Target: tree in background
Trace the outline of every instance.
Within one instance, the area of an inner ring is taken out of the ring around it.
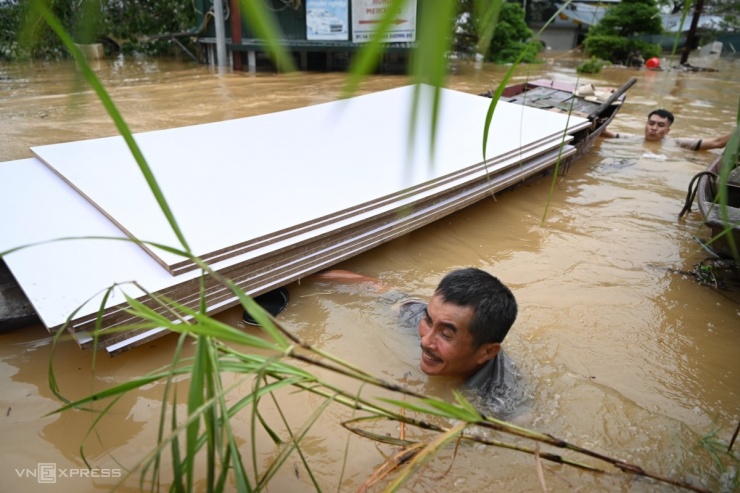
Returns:
[[[660,56],[662,48],[656,44],[649,43],[638,38],[639,35],[660,34],[662,30],[662,23],[655,0],[623,0],[620,4],[613,7],[606,13],[599,23],[591,27],[585,39],[584,43],[587,54],[618,64],[627,64],[631,58],[638,54],[644,59]]]
[[[190,0],[128,0],[124,2],[117,0],[48,0],[49,8],[77,43],[86,44],[113,39],[125,41],[124,50],[134,50],[153,55],[170,55],[171,46],[168,38],[149,40],[148,37],[169,33],[179,33],[195,29],[195,14],[193,5]],[[0,0],[0,60],[25,60],[29,59],[52,60],[68,58],[69,54],[58,38],[45,23],[29,19],[30,2],[22,0]],[[33,43],[22,42],[33,39]]]
[[[155,56],[171,54],[172,46],[169,39],[161,36],[170,33],[180,33],[195,32],[196,24],[194,5],[190,0],[158,0],[153,2],[149,0],[128,0],[124,2],[113,0],[107,0],[106,23],[109,35],[120,41],[125,41],[120,45],[123,51],[135,51]],[[187,44],[189,49],[194,47],[190,38],[183,38],[182,42]]]
[[[507,2],[502,5],[500,14],[486,58],[488,60],[501,63],[510,63],[515,61],[522,52],[526,50],[526,54],[521,62],[528,63],[535,62],[537,55],[543,47],[537,40],[533,40],[534,33],[526,24],[524,19],[525,13],[521,5]]]
[[[57,37],[45,23],[35,22],[29,22],[30,10],[30,2],[19,0],[5,0],[0,3],[0,60],[22,60],[35,59],[56,60],[68,57],[68,54]],[[91,29],[95,29],[100,18],[88,5],[81,9],[79,3],[72,0],[51,0],[48,7],[60,20],[70,33],[81,41],[86,43]],[[81,16],[75,15],[78,10],[90,17],[87,27],[83,26],[78,20]],[[34,44],[26,43],[30,39],[34,40]]]
[[[532,63],[537,61],[537,55],[540,51],[542,46],[538,41],[532,40],[534,33],[526,24],[524,10],[520,4],[508,2],[461,0],[460,5],[455,41],[455,51],[470,55],[483,54],[486,60],[501,63],[513,63],[525,49],[527,54],[521,61],[525,63]],[[492,31],[485,29],[490,26],[495,26]]]
[[[727,31],[740,31],[740,0],[714,0],[709,3],[707,11],[713,14],[723,16],[723,21],[721,27]]]

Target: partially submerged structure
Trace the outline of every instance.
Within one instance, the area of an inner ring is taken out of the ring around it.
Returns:
[[[388,8],[388,0],[264,0],[265,7],[271,12],[281,35],[279,42],[294,58],[297,66],[303,70],[342,70],[348,67],[353,54],[369,41]],[[231,64],[237,70],[246,69],[255,70],[260,66],[271,65],[267,45],[255,28],[244,20],[238,0],[231,0],[222,5],[208,0],[194,0],[200,26],[198,30],[198,42],[205,47],[210,62],[222,65]],[[379,69],[397,70],[405,66],[408,56],[415,45],[418,12],[423,2],[408,0],[395,18],[384,38],[384,51]],[[229,62],[218,59],[225,55]]]

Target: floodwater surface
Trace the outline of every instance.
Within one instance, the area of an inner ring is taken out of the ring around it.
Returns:
[[[708,256],[693,237],[706,238],[697,210],[678,221],[689,181],[715,158],[718,151],[692,153],[670,145],[603,139],[562,177],[546,176],[491,198],[336,266],[380,279],[407,294],[427,298],[447,270],[471,265],[494,273],[514,291],[521,312],[504,345],[521,372],[524,401],[513,418],[517,424],[638,465],[658,475],[691,482],[714,491],[732,491],[738,463],[712,443],[728,443],[740,419],[738,339],[740,335],[739,295],[699,284],[689,272]],[[156,384],[122,399],[86,439],[94,414],[78,411],[50,414],[62,404],[50,390],[47,375],[52,348],[47,330],[37,325],[0,336],[0,425],[3,441],[0,470],[0,491],[105,491],[117,483],[116,476],[137,465],[156,444],[162,386]],[[335,100],[340,96],[345,74],[303,73],[287,75],[213,72],[209,67],[167,61],[124,58],[102,61],[94,67],[134,133],[242,117]],[[278,319],[301,338],[383,378],[432,395],[450,397],[451,382],[427,377],[419,370],[419,342],[398,330],[392,310],[367,287],[306,280],[288,286],[291,302]],[[648,111],[663,106],[677,114],[670,136],[712,136],[732,130],[737,112],[740,63],[732,60],[692,60],[692,65],[715,67],[718,72],[646,71],[612,67],[578,81],[573,55],[547,54],[544,64],[518,69],[515,80],[544,77],[616,88],[633,76],[639,78],[612,127],[619,132],[640,134]],[[113,135],[117,131],[94,94],[79,80],[73,63],[0,65],[0,162],[32,157],[29,147]],[[411,491],[542,491],[534,457],[491,447],[464,445],[444,450],[406,486]],[[326,491],[356,491],[395,449],[350,434],[338,424],[352,417],[352,411],[332,405],[309,433],[302,449],[319,485]],[[71,399],[167,365],[175,349],[177,337],[169,336],[113,358],[81,350],[71,341],[61,342],[53,363],[61,392]],[[680,491],[628,475],[589,459],[614,474],[598,475],[543,461],[542,476],[548,491]],[[450,75],[448,87],[476,94],[495,87],[508,67],[460,65]],[[291,457],[268,491],[310,491],[314,488],[298,456]],[[298,429],[322,400],[313,395],[282,395],[285,418]],[[374,75],[361,84],[362,93],[408,84],[404,76]],[[245,455],[250,456],[249,414],[233,419]],[[57,467],[56,485],[41,484],[36,476],[41,463]],[[216,318],[247,331],[239,308],[220,313]],[[259,464],[275,456],[267,436],[258,435]],[[85,455],[99,477],[85,477],[79,446],[86,437]],[[236,385],[235,399],[250,392],[250,382],[224,377]],[[407,438],[429,440],[434,435],[407,428]],[[121,491],[137,491],[137,475],[123,484]],[[275,146],[290,145],[291,135],[275,135]],[[396,426],[378,426],[375,432],[399,435]],[[265,403],[267,416],[277,427],[281,418]],[[213,142],[217,145],[244,145],[240,142]]]

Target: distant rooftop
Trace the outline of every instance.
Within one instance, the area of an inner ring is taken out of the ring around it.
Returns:
[[[609,3],[613,4],[620,3],[621,0],[604,0],[596,1],[586,0],[584,1],[575,1],[569,4],[561,13],[555,24],[561,26],[565,23],[580,25],[587,27],[598,23],[604,15],[613,5],[603,5]],[[681,24],[682,14],[661,13],[661,17],[664,31],[668,33],[686,32],[690,29],[692,14],[687,15],[682,26]],[[722,20],[722,16],[704,14],[700,17],[698,27],[706,29],[719,29]],[[557,4],[559,9],[563,4]]]

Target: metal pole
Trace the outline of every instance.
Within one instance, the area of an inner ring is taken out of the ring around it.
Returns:
[[[214,19],[216,35],[216,49],[217,67],[221,68],[226,66],[226,47],[224,21],[224,13],[222,0],[213,0],[214,15]]]
[[[240,11],[239,0],[230,0],[230,10],[232,49],[232,67],[234,71],[242,71],[242,52],[234,48],[242,44],[241,25],[241,15]]]

